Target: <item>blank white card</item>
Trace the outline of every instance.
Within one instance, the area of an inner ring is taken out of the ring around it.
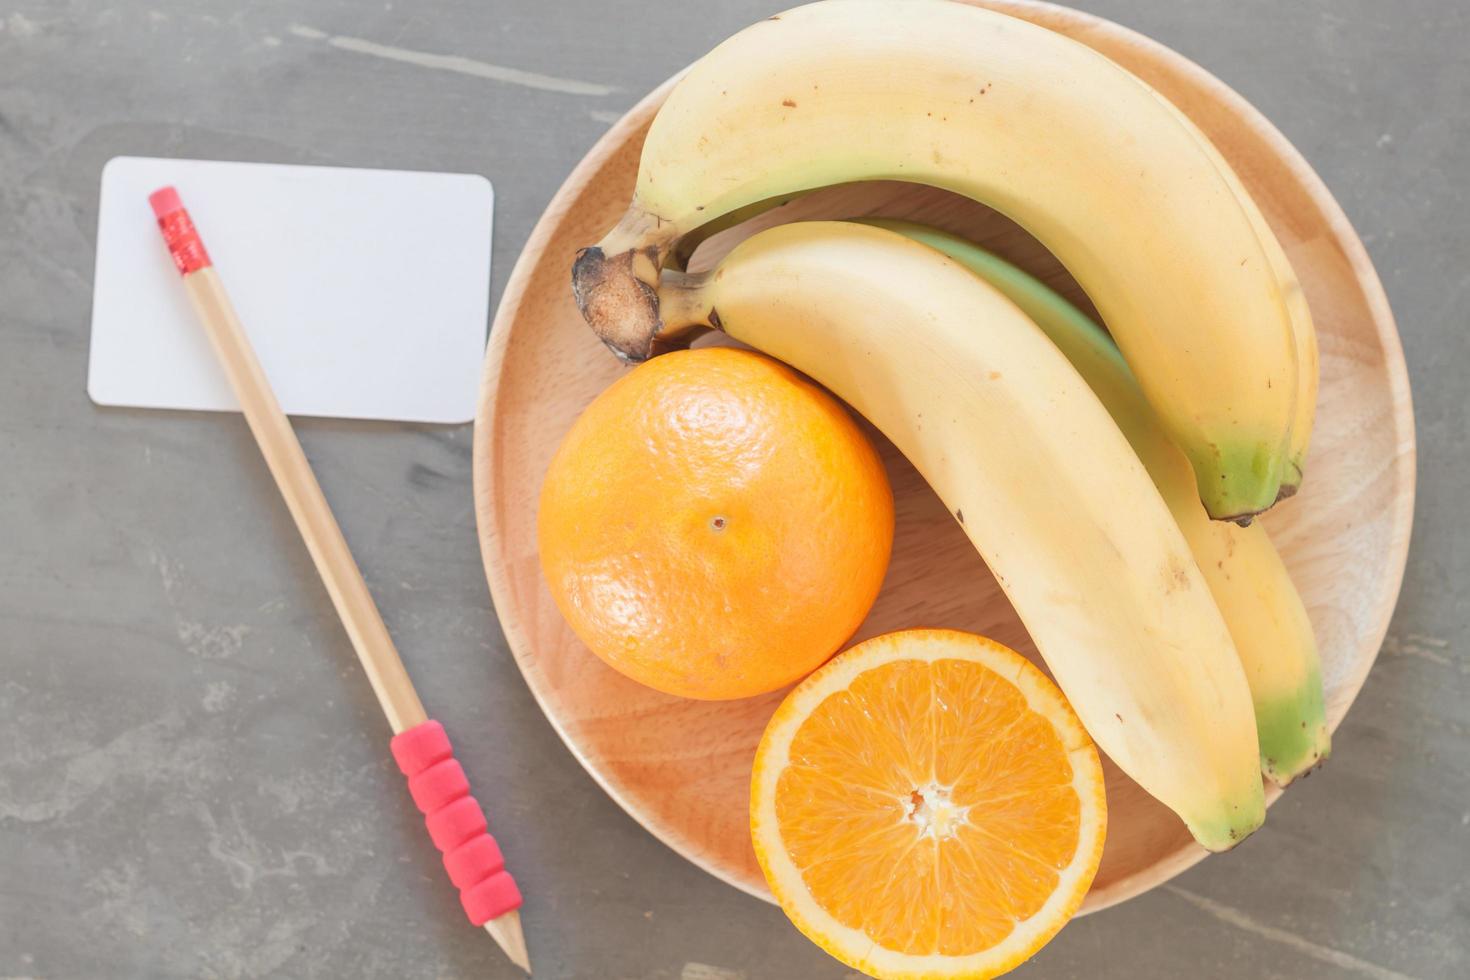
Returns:
[[[199,410],[239,410],[185,294],[148,203],[148,195],[166,184],[176,186],[221,277],[280,402],[287,414],[457,424],[472,420],[488,322],[493,192],[486,178],[472,175],[120,157],[109,160],[102,173],[88,385],[90,398],[102,405]]]

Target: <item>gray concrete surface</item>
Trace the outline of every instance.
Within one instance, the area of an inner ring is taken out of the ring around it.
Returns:
[[[537,215],[577,159],[623,108],[730,31],[775,9],[769,0],[645,3],[302,0],[0,0],[0,977],[515,977],[487,937],[464,925],[385,752],[385,730],[348,645],[240,420],[224,416],[97,410],[83,394],[99,168],[121,153],[484,172],[497,187],[496,296]],[[1157,37],[1221,75],[1271,116],[1325,177],[1364,236],[1394,302],[1413,376],[1421,451],[1419,508],[1405,589],[1386,649],[1337,740],[1332,765],[1284,799],[1265,831],[1229,860],[1211,860],[1160,891],[1070,926],[1017,977],[1470,977],[1470,662],[1464,517],[1470,206],[1470,72],[1462,50],[1470,18],[1461,0],[1179,0],[1089,0],[1081,5]],[[464,764],[487,797],[528,896],[525,921],[540,977],[719,980],[850,976],[788,927],[779,912],[707,877],[652,839],[594,786],[540,715],[506,652],[481,575],[471,508],[469,430],[304,421],[300,434],[428,702],[459,733]],[[575,94],[353,50],[334,35],[592,83],[607,94]]]

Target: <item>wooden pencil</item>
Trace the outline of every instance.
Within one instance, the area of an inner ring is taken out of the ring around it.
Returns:
[[[280,407],[201,240],[175,189],[167,186],[150,196],[150,202],[191,302],[240,403],[243,414],[308,549],[393,732],[392,750],[431,834],[471,921],[487,930],[514,963],[529,973],[530,964],[519,914],[521,896],[513,878],[505,870],[499,847],[488,833],[482,809],[473,796],[441,725],[428,717],[290,423]]]

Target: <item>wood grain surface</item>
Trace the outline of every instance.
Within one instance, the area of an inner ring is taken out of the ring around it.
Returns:
[[[667,83],[628,112],[575,168],[538,223],[507,286],[491,336],[474,439],[475,504],[484,562],[502,627],[534,695],[568,746],[604,789],[649,830],[700,867],[753,894],[768,898],[748,840],[748,769],[760,734],[781,693],[737,702],[711,703],[670,698],[622,678],[583,648],[566,626],[544,587],[536,554],[535,511],[542,475],[561,437],[584,406],[624,370],[584,325],[569,294],[569,266],[577,248],[597,240],[622,212],[630,197],[643,135],[668,89]],[[1362,684],[1384,637],[1403,574],[1414,498],[1414,433],[1407,376],[1397,333],[1382,288],[1358,238],[1320,180],[1272,126],[1224,84],[1162,46],[1095,17],[1043,4],[988,2],[1077,38],[1132,69],[1191,115],[1237,170],[1280,238],[1304,285],[1320,333],[1322,378],[1317,426],[1302,492],[1265,518],[1307,602],[1321,647],[1330,726],[1337,728]],[[905,626],[946,626],[983,632],[1037,659],[1025,632],[975,551],[908,463],[878,436],[898,501],[895,551],[883,593],[855,639]],[[1085,303],[1078,289],[1049,253],[1016,226],[993,211],[943,192],[907,185],[873,183],[824,191],[709,241],[695,257],[700,266],[759,224],[802,218],[881,214],[916,218],[972,237]],[[1105,857],[1084,910],[1095,910],[1145,891],[1205,857],[1173,815],[1108,763],[1110,826]]]

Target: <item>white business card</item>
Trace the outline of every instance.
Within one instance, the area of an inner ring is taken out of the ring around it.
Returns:
[[[128,157],[117,157],[102,169],[88,392],[101,405],[200,410],[239,410],[237,402],[190,306],[150,208],[147,195],[168,184],[178,188],[285,412],[298,415],[458,424],[472,420],[489,316],[493,189],[484,176],[472,175]]]

